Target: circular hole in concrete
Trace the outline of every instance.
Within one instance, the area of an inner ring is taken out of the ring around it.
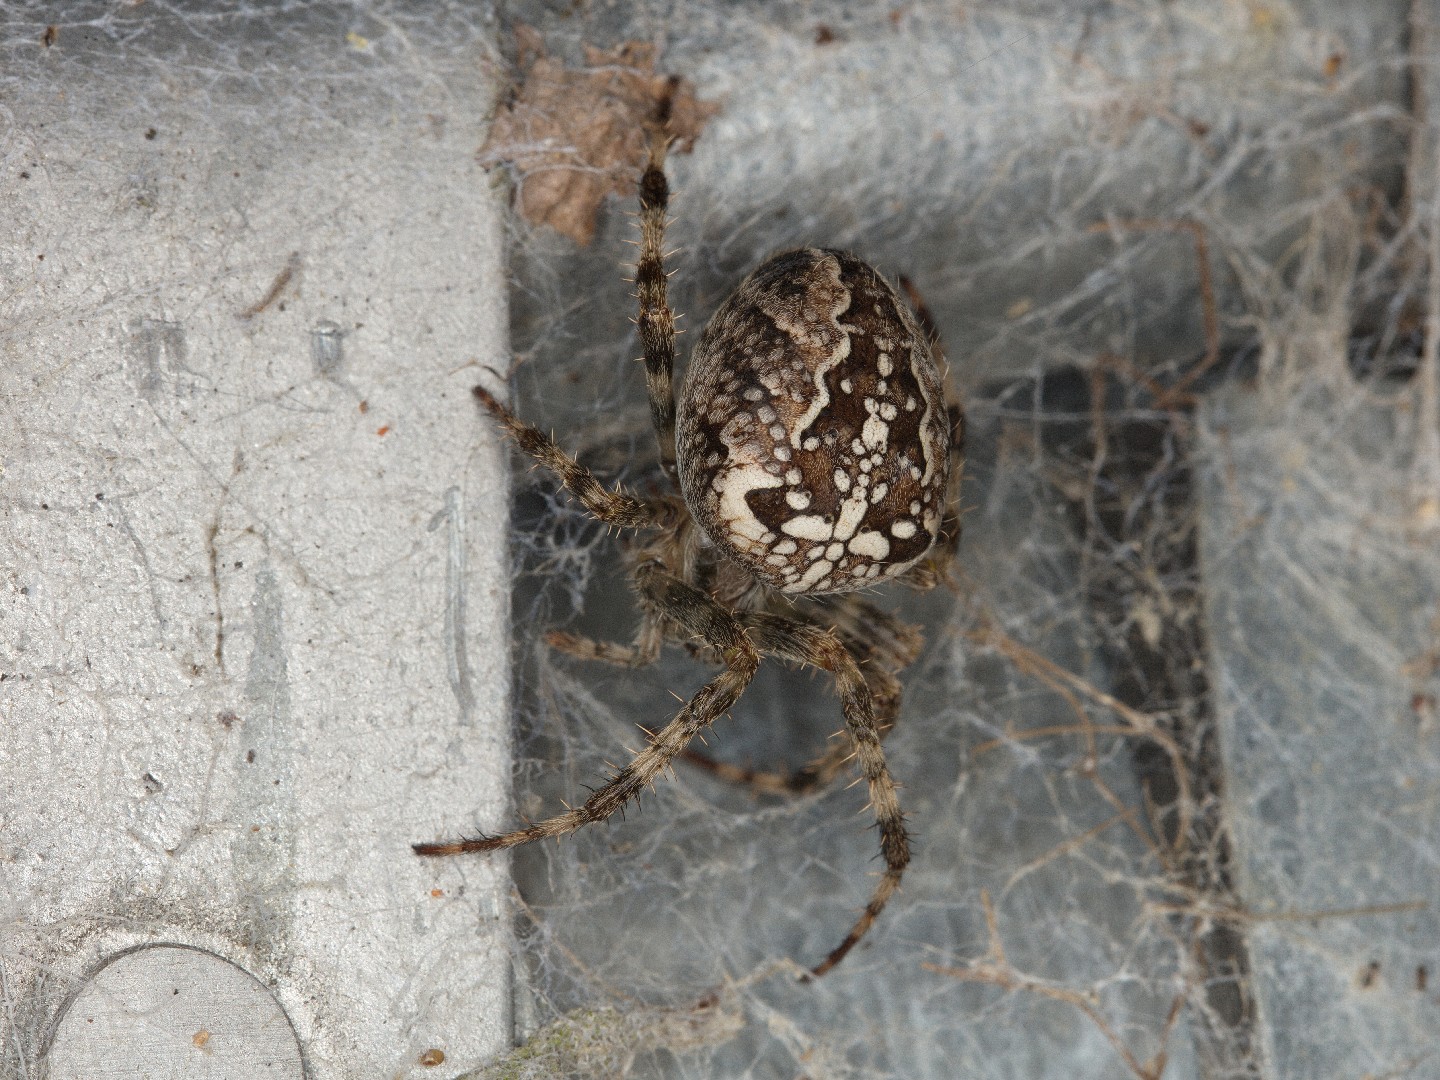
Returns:
[[[244,970],[216,954],[193,947],[167,944],[142,947],[110,957],[88,978],[62,1012],[46,1055],[46,1080],[79,1080],[101,1076],[202,1077],[211,1080],[303,1078],[300,1046],[286,1014],[267,988]]]

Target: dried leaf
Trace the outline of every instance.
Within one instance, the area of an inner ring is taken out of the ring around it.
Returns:
[[[672,147],[688,153],[708,118],[720,110],[717,104],[698,101],[688,80],[656,73],[654,47],[634,40],[609,51],[587,47],[584,67],[571,68],[544,54],[543,41],[534,29],[522,26],[515,30],[521,65],[534,58],[516,95],[497,115],[479,158],[486,168],[503,163],[516,170],[516,208],[531,223],[546,223],[584,246],[593,238],[598,207],[608,193],[631,197],[647,157],[646,125],[654,122],[660,102],[671,99],[668,129],[674,138]]]

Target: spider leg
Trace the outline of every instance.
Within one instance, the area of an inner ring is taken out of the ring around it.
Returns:
[[[849,740],[831,745],[820,757],[795,770],[787,772],[766,771],[721,761],[693,749],[686,749],[681,756],[687,762],[723,780],[763,794],[799,796],[829,786],[855,755]],[[882,670],[867,667],[861,670],[871,694],[878,734],[882,741],[889,736],[898,718],[902,693],[899,681]]]
[[[816,597],[800,621],[816,626],[829,625],[856,661],[871,692],[877,727],[883,742],[899,719],[903,691],[896,674],[917,659],[924,642],[917,628],[872,605],[855,594],[844,594],[831,597]],[[829,785],[854,755],[847,741],[831,745],[819,758],[791,772],[764,771],[721,762],[694,750],[686,750],[683,759],[725,780],[768,794],[791,795],[804,794]]]
[[[660,621],[649,611],[642,614],[641,623],[633,645],[594,639],[561,631],[551,631],[545,635],[545,641],[552,648],[582,660],[599,661],[625,667],[637,668],[651,665],[658,657],[662,643],[663,633]]]
[[[575,635],[565,631],[552,631],[545,636],[550,647],[583,660],[598,661],[631,668],[645,667],[655,662],[667,637],[677,636],[659,606],[642,604],[641,616],[633,644],[629,645]],[[675,575],[677,554],[680,565],[678,576],[683,580],[692,580],[684,573],[687,523],[682,517],[673,528],[651,538],[641,550],[632,554],[638,565],[653,563],[664,567],[667,573]],[[679,634],[680,640],[686,641],[685,634]]]
[[[927,566],[941,581],[948,576],[949,568],[958,550],[962,534],[960,490],[965,460],[966,423],[962,407],[951,404],[947,408],[951,430],[951,466],[947,485],[946,508],[941,524],[940,535],[930,554],[920,565]]]
[[[710,643],[721,655],[726,669],[699,690],[666,727],[649,738],[647,746],[576,809],[499,836],[411,845],[419,855],[435,856],[497,850],[565,834],[593,822],[603,821],[640,795],[699,732],[732,707],[754,675],[759,663],[759,654],[736,618],[705,594],[683,583],[655,562],[644,562],[635,570],[635,582],[644,601],[661,609],[687,632]]]
[[[498,850],[571,832],[584,825],[605,820],[639,795],[698,733],[731,708],[753,676],[759,661],[752,648],[748,655],[737,654],[721,674],[701,688],[672,721],[650,739],[648,745],[576,809],[500,836],[411,845],[419,855],[434,856]]]
[[[870,803],[879,830],[881,853],[887,866],[864,911],[842,942],[809,974],[820,978],[839,963],[870,929],[899,884],[910,859],[909,840],[894,781],[889,772],[880,739],[880,726],[869,686],[855,660],[838,635],[814,625],[771,613],[757,612],[741,615],[748,637],[762,653],[829,671],[835,678],[850,744],[869,788]]]
[[[918,658],[923,648],[924,638],[918,627],[905,621],[861,598],[860,594],[848,593],[813,598],[804,621],[832,628],[863,668],[878,667],[892,674],[903,670]]]
[[[958,549],[962,532],[959,498],[961,479],[963,474],[966,428],[962,405],[948,404],[947,411],[951,435],[950,444],[951,464],[947,487],[946,508],[936,543],[923,560],[899,578],[917,589],[929,589],[949,579],[949,569]],[[962,398],[951,381],[943,340],[936,322],[919,290],[909,279],[902,275],[900,282],[945,376],[947,398],[958,401]]]
[[[663,240],[669,195],[668,183],[664,170],[670,102],[668,96],[661,104],[660,115],[650,134],[650,158],[639,184],[641,242],[635,277],[639,307],[637,323],[643,350],[652,421],[657,437],[660,465],[672,481],[676,479],[675,404],[673,382],[676,331],[674,314],[667,304],[667,280],[663,263]]]
[[[551,437],[521,420],[482,387],[476,386],[472,391],[477,400],[503,425],[519,448],[556,476],[568,490],[597,518],[606,524],[623,528],[664,527],[676,517],[677,509],[671,500],[647,500],[636,497],[618,486],[613,492],[600,483],[591,472],[559,447]]]

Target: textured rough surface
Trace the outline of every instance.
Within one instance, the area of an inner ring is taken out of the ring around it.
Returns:
[[[466,358],[504,354],[507,342],[501,213],[475,157],[492,94],[490,31],[473,7],[448,3],[374,20],[354,7],[321,3],[269,9],[56,3],[0,10],[0,193],[6,240],[0,247],[0,487],[0,1077],[278,1078],[297,1056],[309,1080],[454,1076],[509,1047],[508,867],[497,860],[424,862],[409,842],[499,818],[509,781],[505,472],[494,445],[481,437]],[[447,1056],[440,1070],[419,1060],[431,1048]]]
[[[747,278],[708,324],[691,362],[679,408],[678,449],[682,487],[693,514],[715,545],[765,583],[789,594],[850,591],[904,572],[927,552],[939,534],[948,472],[949,434],[940,375],[924,335],[903,301],[872,267],[845,251],[802,249],[773,256]]]

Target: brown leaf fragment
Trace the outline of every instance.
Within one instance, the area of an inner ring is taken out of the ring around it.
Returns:
[[[672,148],[689,153],[707,120],[720,110],[718,104],[698,100],[688,79],[655,73],[655,49],[648,43],[630,40],[609,51],[587,46],[584,65],[573,69],[546,55],[538,32],[523,25],[515,31],[521,65],[530,62],[521,85],[497,115],[478,157],[482,166],[508,165],[516,175],[516,209],[530,222],[547,224],[584,246],[594,238],[598,206],[609,193],[631,198],[647,158],[647,126],[655,122],[662,102],[670,101],[668,130],[673,137]]]

